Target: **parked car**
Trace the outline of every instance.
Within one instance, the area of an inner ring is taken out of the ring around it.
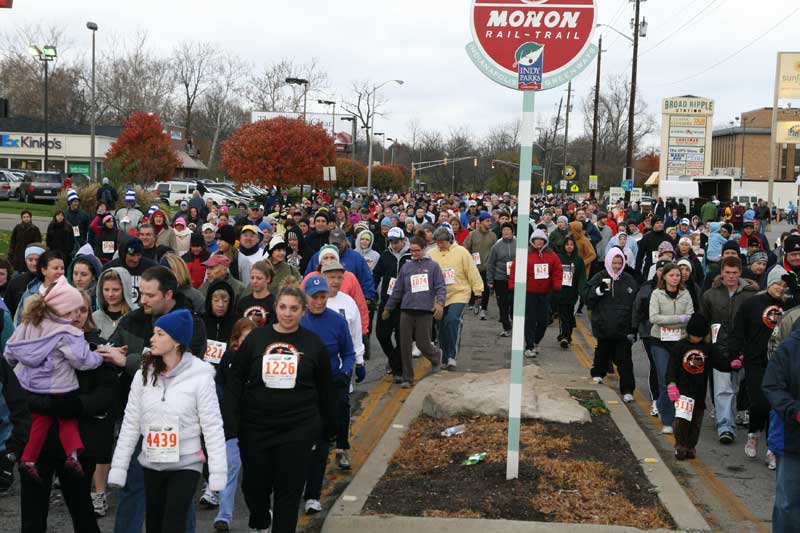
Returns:
[[[158,195],[161,200],[171,205],[179,205],[182,200],[190,200],[197,187],[196,181],[170,181],[156,183],[152,193]],[[219,205],[235,204],[240,200],[226,193],[209,190],[204,196],[204,198],[210,198]]]
[[[0,200],[8,200],[13,197],[12,190],[12,185],[19,185],[19,182],[15,181],[17,179],[15,175],[11,172],[6,170],[0,170]]]
[[[28,202],[41,200],[52,201],[54,204],[62,187],[62,178],[60,172],[27,171],[19,188],[19,197],[21,201]]]
[[[19,189],[23,178],[23,174],[10,170],[4,169],[0,171],[5,177],[3,184],[3,189],[5,189],[6,183],[8,186],[8,198],[17,198]],[[4,193],[0,189],[0,198],[5,198]]]

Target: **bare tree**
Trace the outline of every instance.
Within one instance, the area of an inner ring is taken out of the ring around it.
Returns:
[[[111,45],[103,48],[108,51],[99,60],[97,66],[97,75],[98,123],[119,124],[136,111],[158,113],[165,124],[173,119],[172,97],[176,86],[169,59],[157,57],[147,48],[147,32],[139,32],[127,41],[111,36]]]
[[[307,90],[309,94],[326,90],[329,85],[328,76],[319,64],[318,60],[314,58],[310,62],[303,64],[297,64],[288,59],[283,59],[270,65],[260,74],[250,77],[243,91],[244,96],[257,111],[290,111],[297,112],[302,111],[305,87],[287,84],[285,80],[290,77],[300,78],[308,80]]]
[[[246,117],[238,95],[245,80],[246,64],[229,52],[221,57],[220,66],[216,76],[211,85],[201,97],[199,104],[200,114],[198,122],[198,130],[205,138],[210,140],[207,163],[208,169],[215,169],[217,153],[222,141],[230,135],[239,126],[245,122]]]
[[[205,92],[207,88],[211,86],[221,67],[218,46],[208,42],[195,42],[183,41],[174,49],[171,63],[177,84],[181,87],[184,98],[183,119],[187,139],[192,140],[192,112],[197,98]]]

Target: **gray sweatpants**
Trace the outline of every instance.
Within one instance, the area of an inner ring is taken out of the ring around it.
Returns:
[[[399,327],[403,380],[410,383],[414,382],[412,351],[412,341],[416,343],[419,350],[434,364],[441,362],[441,351],[431,343],[431,334],[433,319],[433,313],[422,313],[418,314],[401,311]]]

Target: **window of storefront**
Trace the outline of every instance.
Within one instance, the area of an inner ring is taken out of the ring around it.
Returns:
[[[38,159],[11,159],[10,166],[11,169],[27,170],[31,170],[40,171],[42,168],[42,160]]]
[[[65,161],[61,160],[48,160],[48,171],[54,171],[65,172]]]

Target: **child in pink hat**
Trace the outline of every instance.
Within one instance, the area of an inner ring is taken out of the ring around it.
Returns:
[[[103,360],[101,355],[90,350],[82,330],[74,326],[72,322],[79,316],[79,309],[86,304],[81,293],[69,284],[63,275],[42,295],[34,295],[26,303],[21,324],[14,332],[7,343],[4,356],[12,366],[22,388],[34,394],[55,396],[62,400],[77,395],[79,387],[76,370],[89,370],[99,367]],[[20,459],[20,469],[34,479],[39,480],[36,463],[54,418],[40,413],[32,413],[30,436]],[[65,464],[66,468],[78,474],[82,474],[82,468],[77,457],[84,449],[76,418],[59,418],[59,437],[67,457]]]

